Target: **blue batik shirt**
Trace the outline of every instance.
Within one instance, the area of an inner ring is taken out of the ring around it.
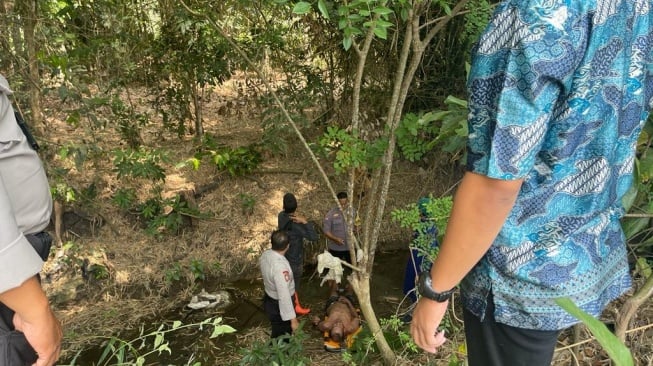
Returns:
[[[474,51],[469,82],[469,120],[468,171],[502,180],[524,179],[515,205],[489,251],[461,283],[464,306],[483,319],[489,292],[494,295],[496,321],[512,326],[531,329],[559,330],[578,322],[553,302],[555,298],[568,297],[585,311],[597,317],[609,302],[627,291],[631,286],[624,236],[620,224],[624,211],[620,200],[631,186],[636,142],[651,107],[653,60],[653,14],[650,0],[511,0],[500,4]]]

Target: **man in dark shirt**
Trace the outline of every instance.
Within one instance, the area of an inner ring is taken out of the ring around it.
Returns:
[[[309,313],[310,309],[302,307],[299,300],[298,293],[300,286],[304,263],[303,256],[303,248],[304,238],[312,242],[317,241],[318,237],[313,225],[307,219],[296,212],[297,206],[297,201],[295,196],[291,193],[286,193],[283,198],[283,210],[278,215],[278,229],[287,232],[290,242],[289,248],[285,255],[291,266],[293,273],[295,285],[295,312],[299,315],[304,315]]]

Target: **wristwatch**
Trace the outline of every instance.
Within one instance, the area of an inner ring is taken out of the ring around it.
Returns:
[[[446,301],[450,299],[455,290],[455,288],[440,293],[433,290],[431,280],[430,271],[424,271],[419,274],[418,285],[417,289],[420,295],[424,297],[435,301],[441,303]]]

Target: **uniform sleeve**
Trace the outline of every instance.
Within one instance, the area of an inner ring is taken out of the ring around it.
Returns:
[[[306,232],[306,236],[307,240],[314,242],[318,240],[318,236],[316,231],[312,222],[310,222],[306,224],[307,231]]]
[[[331,233],[332,231],[332,210],[330,210],[326,215],[323,221],[323,231]]]
[[[278,224],[277,226],[279,230],[283,230],[290,219],[284,212],[280,212],[278,215]]]
[[[289,266],[288,267],[277,265],[275,265],[274,272],[274,279],[275,287],[277,290],[281,318],[285,321],[296,317],[291,297],[294,294],[290,292],[290,289],[289,281],[293,281],[293,276]]]
[[[575,38],[574,28],[580,26],[580,21],[573,16],[574,11],[560,2],[545,9],[528,6],[528,2],[506,1],[498,8],[475,49],[468,83],[469,101],[468,126],[469,130],[467,170],[494,178],[509,180],[522,178],[531,171],[547,134],[551,117],[558,112],[559,103],[571,87],[572,75],[584,53],[585,41]]]
[[[38,273],[41,269],[43,263],[41,259],[25,237],[18,229],[9,198],[1,174],[0,176],[0,293],[21,285],[24,281]]]

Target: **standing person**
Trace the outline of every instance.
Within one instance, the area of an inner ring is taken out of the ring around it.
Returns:
[[[51,215],[52,205],[48,182],[39,157],[29,144],[26,137],[18,125],[8,96],[13,93],[4,77],[0,74],[0,342],[4,344],[0,349],[0,363],[4,366],[19,366],[26,365],[47,366],[53,365],[59,356],[62,337],[62,331],[59,323],[50,307],[48,300],[40,285],[37,275],[42,268],[43,260],[32,245],[47,247],[48,252],[51,239],[43,231],[48,224]],[[46,259],[48,253],[43,253]]]
[[[348,197],[346,192],[337,192],[337,198],[340,205],[329,210],[323,221],[323,230],[326,237],[328,250],[331,255],[344,261],[351,264],[350,245],[347,240],[347,224],[346,222],[348,210],[353,210],[352,215],[357,221],[357,215],[354,208],[349,205]],[[330,297],[338,297],[338,283],[334,280],[328,280],[330,291]],[[351,288],[348,284],[347,289],[348,293],[351,294]],[[345,272],[350,271],[346,267]],[[343,213],[342,209],[346,210]]]
[[[303,250],[304,239],[314,242],[319,238],[312,224],[305,217],[300,215],[296,212],[297,206],[297,201],[295,196],[291,193],[286,193],[283,198],[283,210],[278,215],[278,229],[286,231],[290,240],[289,248],[285,255],[291,266],[294,278],[295,286],[295,312],[299,315],[305,315],[310,313],[310,309],[301,306],[298,295],[304,265]]]
[[[413,304],[417,302],[416,283],[417,276],[420,272],[430,270],[432,263],[432,258],[428,257],[439,244],[438,239],[438,231],[435,221],[429,217],[427,206],[430,201],[429,197],[421,197],[418,201],[418,208],[420,215],[420,225],[418,229],[414,231],[409,251],[409,255],[404,274],[403,292]],[[409,323],[412,319],[412,311],[409,311],[402,319],[405,323]]]
[[[443,334],[436,331],[445,312],[451,292],[460,281],[469,361],[469,365],[550,365],[559,331],[579,322],[553,302],[556,298],[569,297],[586,312],[598,317],[609,303],[629,289],[631,284],[624,235],[619,222],[624,213],[621,200],[632,184],[636,142],[649,112],[653,89],[653,11],[649,0],[555,0],[543,2],[511,0],[500,3],[474,52],[469,80],[469,133],[467,170],[457,192],[444,240],[432,270],[421,275],[418,286],[422,295],[413,314],[411,333],[417,345],[431,353],[444,342]]]
[[[277,230],[272,233],[271,238],[271,249],[268,249],[260,256],[259,263],[263,279],[265,292],[263,302],[264,311],[271,323],[271,337],[276,338],[285,334],[291,334],[298,328],[298,322],[294,308],[293,301],[295,290],[295,284],[291,267],[284,255],[288,251],[289,245],[289,239],[288,234],[284,231]]]

